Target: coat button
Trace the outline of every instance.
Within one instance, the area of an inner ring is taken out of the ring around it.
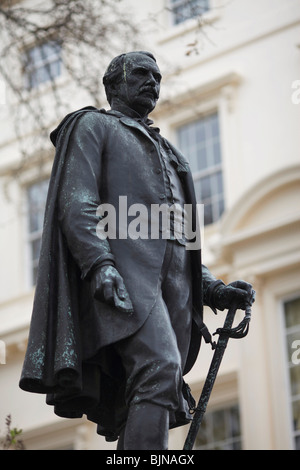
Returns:
[[[165,199],[166,195],[163,193],[162,192],[159,196],[160,199],[163,200]]]
[[[160,168],[156,168],[155,171],[156,174],[161,174],[162,170]]]

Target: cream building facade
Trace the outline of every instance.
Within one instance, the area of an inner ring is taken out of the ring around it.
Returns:
[[[124,0],[133,11],[137,24],[149,25],[149,17],[156,19],[147,29],[138,48],[153,52],[163,73],[163,79],[160,103],[152,116],[162,133],[180,148],[189,158],[199,199],[205,206],[203,261],[215,275],[228,283],[237,279],[245,279],[252,283],[257,293],[248,336],[241,340],[230,339],[196,445],[197,449],[220,448],[254,450],[300,449],[300,144],[300,0],[216,0],[192,2],[204,8],[201,30],[192,10],[180,10],[185,1],[158,0],[150,1]],[[49,163],[43,166],[42,174],[34,158],[24,166],[24,170],[16,180],[10,177],[20,158],[9,119],[11,103],[3,98],[0,108],[1,128],[5,131],[0,138],[1,225],[0,312],[0,431],[4,431],[6,414],[12,414],[13,426],[23,429],[23,438],[28,449],[115,449],[115,444],[109,444],[96,434],[96,427],[85,420],[66,420],[56,417],[42,396],[21,392],[18,385],[27,338],[34,290],[34,277],[40,232],[40,213],[32,208],[39,202],[42,209],[46,185],[43,180],[49,177],[53,152],[49,144]],[[196,398],[200,393],[212,356],[211,348],[203,343],[196,365],[186,378]],[[188,428],[184,427],[170,432],[170,449],[182,449]],[[223,324],[225,314],[221,312],[217,316],[205,309],[205,321],[212,333]],[[87,105],[83,96],[72,102],[72,110]]]

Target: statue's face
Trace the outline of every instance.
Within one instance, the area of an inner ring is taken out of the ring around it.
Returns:
[[[161,76],[160,71],[155,61],[149,57],[138,53],[134,53],[126,56],[123,69],[123,81],[117,85],[116,96],[119,99],[132,109],[137,112],[143,117],[149,114],[155,107],[159,97]]]

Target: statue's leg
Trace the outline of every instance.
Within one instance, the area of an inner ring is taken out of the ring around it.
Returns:
[[[169,412],[166,408],[150,403],[142,402],[138,405],[133,404],[130,406],[124,437],[124,450],[168,450],[169,417]]]
[[[178,349],[180,353],[182,361],[182,369],[184,370],[189,348],[191,335],[192,313],[192,282],[190,256],[192,254],[184,247],[175,242],[168,242],[167,249],[167,255],[165,261],[169,258],[169,264],[164,263],[161,279],[161,284],[162,296],[165,303],[176,338]]]
[[[124,436],[121,436],[119,445],[126,449],[132,449],[166,450],[169,424],[169,415],[185,409],[182,394],[182,369],[185,363],[190,340],[191,322],[191,296],[189,255],[183,246],[179,246],[173,242],[168,242],[160,279],[160,283],[155,304],[143,326],[132,336],[114,345],[122,361],[126,375],[126,394],[125,398],[129,411]]]
[[[167,439],[169,424],[169,411],[176,411],[179,406],[179,398],[181,391],[182,378],[181,367],[181,358],[178,349],[175,335],[171,326],[169,316],[164,304],[160,298],[156,303],[147,320],[140,330],[130,337],[117,343],[115,347],[122,360],[126,375],[126,390],[125,399],[129,410],[124,437],[124,449],[134,449],[165,450],[167,445]],[[121,436],[119,446],[121,450],[123,436]]]

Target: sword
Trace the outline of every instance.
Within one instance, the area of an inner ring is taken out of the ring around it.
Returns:
[[[214,335],[219,334],[219,339],[214,349],[214,353],[206,380],[204,384],[198,404],[192,411],[194,415],[183,449],[184,450],[192,450],[204,415],[217,375],[229,338],[243,338],[248,334],[251,317],[251,305],[247,306],[245,312],[245,316],[238,326],[232,329],[232,326],[238,306],[232,305],[228,311],[224,323],[223,328],[218,328],[214,334]]]

